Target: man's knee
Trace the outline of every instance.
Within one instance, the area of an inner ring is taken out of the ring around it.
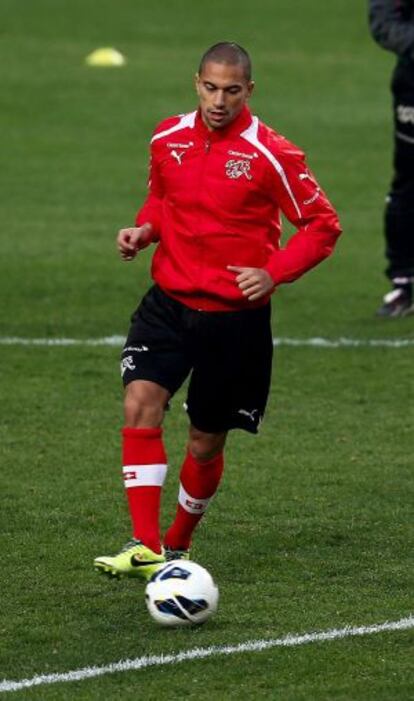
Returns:
[[[124,406],[125,425],[130,427],[139,428],[156,428],[161,425],[164,417],[165,408],[168,402],[169,394],[166,389],[152,382],[141,380],[130,382],[125,389]]]
[[[205,433],[191,426],[189,432],[189,436],[188,449],[192,456],[197,460],[201,462],[209,461],[210,460],[223,451],[226,442],[227,432],[217,433]]]

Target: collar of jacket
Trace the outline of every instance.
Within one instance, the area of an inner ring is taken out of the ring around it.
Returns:
[[[211,130],[209,130],[202,120],[200,108],[198,108],[194,126],[196,132],[201,138],[216,141],[238,135],[249,127],[252,121],[252,116],[248,107],[245,104],[241,111],[234,120],[225,127]]]

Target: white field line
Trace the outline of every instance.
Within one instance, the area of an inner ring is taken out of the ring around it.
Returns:
[[[279,647],[294,647],[306,644],[330,641],[351,637],[363,636],[392,631],[402,631],[414,628],[414,615],[396,621],[367,626],[352,627],[348,626],[341,629],[332,629],[327,631],[293,635],[289,633],[286,637],[266,640],[253,640],[235,645],[221,645],[202,648],[196,648],[172,654],[144,656],[138,658],[125,660],[99,667],[88,667],[63,673],[57,673],[37,676],[19,681],[7,680],[0,682],[0,692],[16,691],[31,687],[64,682],[79,681],[115,673],[141,670],[145,668],[176,664],[188,661],[196,660],[225,655],[232,655],[247,652],[258,652]]]
[[[318,337],[304,338],[274,337],[273,342],[274,346],[308,347],[323,348],[349,348],[368,347],[401,348],[414,346],[414,338],[382,339],[359,339],[342,337],[333,339]],[[70,338],[33,338],[11,337],[0,337],[0,345],[13,346],[38,346],[42,347],[65,346],[98,346],[121,347],[125,340],[124,336],[115,335],[101,338],[80,339]]]

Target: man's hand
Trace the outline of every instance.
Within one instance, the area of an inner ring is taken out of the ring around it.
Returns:
[[[275,285],[269,273],[265,270],[261,268],[253,268],[227,265],[227,269],[237,274],[235,281],[243,294],[250,301],[255,301],[267,295],[273,291]]]
[[[117,238],[117,247],[122,259],[126,261],[132,260],[140,249],[144,248],[151,242],[151,236],[152,226],[149,222],[139,227],[134,227],[122,229],[119,232]]]

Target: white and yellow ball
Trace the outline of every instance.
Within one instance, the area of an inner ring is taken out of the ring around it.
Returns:
[[[218,588],[209,572],[205,568],[192,561],[176,560],[163,565],[152,577],[146,586],[145,599],[150,614],[157,623],[167,626],[177,626],[194,625],[204,623],[217,610],[219,594]]]

